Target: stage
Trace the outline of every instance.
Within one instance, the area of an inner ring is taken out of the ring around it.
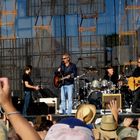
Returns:
[[[31,119],[37,117],[35,116],[40,116],[44,117],[48,114],[51,114],[53,118],[58,120],[65,117],[70,117],[70,116],[66,115],[62,115],[59,108],[60,108],[60,104],[58,100],[58,98],[38,98],[40,99],[35,102],[31,102],[30,106],[28,110],[28,115],[24,117],[28,118],[26,119]],[[104,97],[104,102],[102,102],[102,105],[106,105],[109,101],[110,98],[110,100],[115,99],[120,104],[118,104],[121,109],[121,112],[119,112],[119,118],[122,118],[120,119],[127,117],[138,118],[140,117],[140,113],[132,113],[131,108],[132,107],[123,108],[123,104],[122,99],[120,94],[109,94],[109,95],[113,95],[108,97],[108,95],[107,93]],[[103,116],[101,115],[109,114],[111,113],[107,107],[105,106],[103,107],[105,108],[99,108],[101,109],[96,108],[96,118]],[[13,102],[18,111],[22,112],[22,101],[17,101],[17,98],[12,98],[14,99]],[[74,117],[78,106],[74,106],[77,108],[73,108],[72,113],[72,117]],[[77,105],[83,104],[85,102],[79,102]],[[87,104],[86,102],[85,104]]]

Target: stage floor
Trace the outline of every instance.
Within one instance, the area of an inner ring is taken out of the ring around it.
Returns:
[[[140,113],[133,113],[132,114],[131,109],[124,109],[126,110],[121,110],[123,111],[119,113],[119,118],[122,119],[127,117],[134,118],[140,118]],[[59,113],[55,114],[51,114],[54,119],[59,120],[63,118],[70,117],[75,117],[75,113],[73,113],[70,115],[63,115]],[[108,110],[99,109],[101,110],[96,110],[96,114],[95,118],[97,118],[101,117],[106,114],[110,114],[112,113]],[[38,116],[45,117],[47,116],[45,115],[26,115],[28,116],[23,116],[26,118],[30,120],[30,119],[35,118]]]

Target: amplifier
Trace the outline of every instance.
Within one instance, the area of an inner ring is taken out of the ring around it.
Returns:
[[[122,108],[122,99],[121,94],[103,94],[102,97],[102,108],[104,109],[108,109],[108,104],[109,104],[111,100],[116,100],[117,102],[117,106],[118,108]]]
[[[48,106],[49,107],[55,107],[55,115],[57,112],[57,100],[59,99],[55,98],[41,98],[40,97],[39,102],[45,102]]]

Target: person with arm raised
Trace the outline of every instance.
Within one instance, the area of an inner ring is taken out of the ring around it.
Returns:
[[[5,78],[0,78],[0,104],[1,106],[5,112],[5,115],[6,113],[8,119],[18,135],[19,135],[22,140],[41,140],[41,139],[37,133],[34,129],[24,117],[18,112],[14,106],[13,106],[11,97],[10,92],[11,94],[10,89],[10,87],[8,78],[7,78],[3,77]]]

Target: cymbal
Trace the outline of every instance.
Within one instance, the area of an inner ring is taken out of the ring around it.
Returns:
[[[84,67],[85,70],[91,71],[98,72],[98,70],[96,68],[92,67]]]
[[[101,69],[106,69],[104,70],[109,69],[113,68],[113,66],[104,66],[106,67],[102,67]]]

